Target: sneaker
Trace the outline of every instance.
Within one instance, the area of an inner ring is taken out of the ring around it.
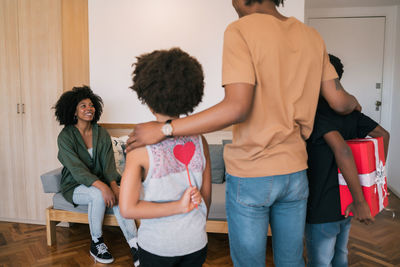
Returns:
[[[90,254],[95,259],[95,263],[97,260],[98,262],[106,264],[111,263],[115,260],[114,259],[108,250],[107,246],[106,246],[102,237],[100,237],[96,243],[93,240],[91,241]]]
[[[136,248],[132,247],[130,249],[133,259],[134,265],[136,267],[140,267],[140,264],[138,254],[138,250]]]

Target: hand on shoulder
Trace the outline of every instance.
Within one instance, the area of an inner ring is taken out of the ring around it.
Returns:
[[[128,153],[132,151],[136,148],[138,148],[146,145],[153,144],[157,143],[163,140],[165,137],[161,129],[163,124],[156,121],[151,122],[143,123],[135,125],[133,130],[129,136],[127,143],[126,152]]]

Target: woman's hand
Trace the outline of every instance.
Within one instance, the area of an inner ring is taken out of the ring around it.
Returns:
[[[103,198],[105,202],[107,207],[113,207],[116,203],[116,199],[114,194],[110,187],[109,187],[106,185],[103,190],[101,190],[103,197]]]
[[[108,185],[103,182],[99,180],[96,180],[92,185],[99,189],[101,191],[106,207],[113,207],[116,203],[116,199],[114,193]]]
[[[115,196],[116,202],[115,204],[118,205],[119,201],[120,188],[117,184],[116,181],[112,181],[110,184],[110,186]]]
[[[189,187],[184,193],[179,201],[179,204],[183,213],[185,213],[189,212],[194,209],[197,205],[201,203],[202,199],[201,195],[197,187]]]
[[[116,199],[114,194],[112,190],[108,186],[101,190],[102,192],[103,198],[106,204],[106,207],[110,208],[114,206],[116,203]]]

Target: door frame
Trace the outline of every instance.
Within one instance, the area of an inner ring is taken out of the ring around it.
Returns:
[[[308,23],[309,19],[328,18],[343,18],[366,17],[386,17],[384,48],[383,80],[381,120],[381,125],[390,132],[391,128],[391,121],[392,99],[394,84],[395,60],[396,27],[397,13],[397,6],[387,6],[385,7],[358,7],[336,8],[314,8],[306,10],[305,22]]]

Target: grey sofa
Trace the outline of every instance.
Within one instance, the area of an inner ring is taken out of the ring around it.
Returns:
[[[45,193],[53,193],[53,205],[46,210],[46,218],[47,244],[50,246],[54,244],[56,240],[56,224],[59,222],[84,223],[88,223],[87,216],[87,205],[79,205],[75,207],[72,204],[65,200],[60,191],[61,172],[62,168],[57,168],[41,175],[42,186]],[[225,180],[224,182],[225,170],[223,160],[223,144],[218,145],[209,145],[210,154],[212,169],[212,202],[206,227],[207,232],[222,233],[227,233],[228,228],[227,228],[225,208]],[[107,209],[103,224],[118,226],[117,222],[113,214],[112,209]]]

